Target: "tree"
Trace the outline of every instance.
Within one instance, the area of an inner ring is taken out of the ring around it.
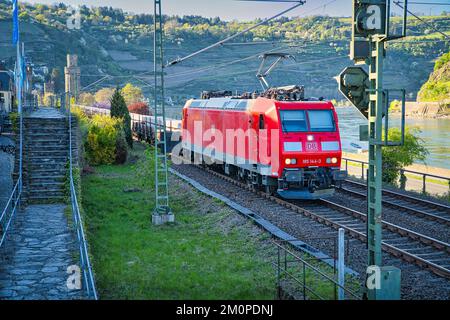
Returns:
[[[130,83],[127,83],[121,91],[122,94],[125,100],[127,105],[129,105],[142,101],[143,98],[143,94],[141,88],[135,86]]]
[[[45,93],[42,101],[45,106],[50,106],[54,105],[56,98],[56,96],[52,93]]]
[[[110,88],[105,88],[101,89],[95,93],[95,98],[96,102],[100,102],[98,103],[110,101],[114,93],[114,89]]]
[[[429,152],[424,145],[424,141],[417,136],[421,131],[417,128],[413,128],[405,127],[405,141],[403,146],[397,146],[383,147],[382,151],[383,163],[383,181],[391,184],[395,184],[400,174],[400,170],[416,161],[424,161]],[[391,128],[388,133],[388,137],[390,141],[400,141],[401,134],[399,128]]]
[[[80,94],[79,100],[82,105],[88,106],[92,106],[96,101],[94,95],[90,93],[86,92]]]
[[[54,91],[55,89],[55,93],[57,93],[61,92],[62,87],[63,83],[63,79],[61,77],[61,73],[59,68],[53,68],[51,74],[51,80],[54,82],[55,86]]]
[[[133,141],[131,127],[131,118],[127,106],[119,88],[117,88],[114,93],[111,99],[111,114],[110,112],[112,118],[119,118],[123,119],[124,128],[125,136],[128,144],[132,149],[133,145]]]
[[[147,104],[144,102],[139,102],[129,105],[128,106],[128,110],[132,113],[134,113],[142,115],[151,115],[148,104]]]

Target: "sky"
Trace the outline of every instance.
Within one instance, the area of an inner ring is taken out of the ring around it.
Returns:
[[[252,20],[256,18],[264,18],[272,16],[277,13],[282,11],[292,5],[291,3],[265,3],[261,1],[256,2],[250,1],[226,0],[162,0],[162,9],[165,14],[188,15],[200,15],[208,17],[214,17],[218,16],[224,20]],[[351,12],[352,0],[306,0],[306,4],[290,12],[287,16],[321,15],[338,16],[351,16]],[[111,6],[117,8],[121,8],[125,11],[139,13],[152,13],[153,9],[153,0],[92,0],[88,1],[84,0],[26,0],[22,2],[51,4],[62,2],[72,5],[83,4],[89,6]],[[411,4],[410,9],[414,12],[422,12],[426,14],[438,14],[445,10],[450,12],[450,4],[450,0],[421,0],[416,2],[427,3],[426,5]],[[428,3],[448,3],[449,5],[429,5]]]

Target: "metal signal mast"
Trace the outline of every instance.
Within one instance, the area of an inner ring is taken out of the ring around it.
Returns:
[[[162,19],[161,0],[154,0],[154,79],[154,121],[155,134],[154,157],[155,164],[154,168],[155,172],[155,208],[152,217],[152,223],[158,225],[170,222],[174,222],[174,217],[169,206],[168,179],[167,140],[165,106],[164,73],[163,48],[163,26]]]
[[[368,193],[367,198],[367,234],[368,264],[366,290],[368,298],[373,300],[400,299],[400,270],[394,267],[382,266],[382,147],[403,145],[404,141],[405,115],[405,89],[387,89],[383,87],[383,64],[386,53],[386,43],[390,40],[401,38],[406,36],[407,0],[404,0],[403,25],[402,32],[398,35],[392,34],[390,22],[391,12],[390,8],[391,0],[353,0],[352,39],[350,57],[358,64],[366,64],[369,68],[369,74],[360,67],[353,66],[345,69],[339,77],[339,90],[368,118],[368,124],[360,128],[360,140],[369,141],[369,166],[367,182]],[[388,133],[389,129],[389,94],[394,91],[401,92],[402,104],[401,141],[389,141]]]

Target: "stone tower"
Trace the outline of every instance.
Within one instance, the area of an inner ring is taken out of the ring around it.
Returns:
[[[80,76],[81,74],[80,69],[78,66],[78,56],[69,54],[67,56],[67,65],[65,68],[65,92],[69,92],[77,101],[81,88]]]

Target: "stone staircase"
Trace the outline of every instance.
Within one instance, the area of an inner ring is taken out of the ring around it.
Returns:
[[[33,204],[60,203],[64,202],[66,197],[65,192],[66,176],[68,171],[69,151],[69,143],[68,120],[66,116],[55,109],[44,108],[24,117],[24,161],[23,165],[24,171],[23,175],[24,179],[23,183],[24,195],[27,202]],[[73,148],[72,153],[77,163],[77,149]],[[72,123],[75,125],[75,118]],[[75,133],[73,136],[75,141]]]

